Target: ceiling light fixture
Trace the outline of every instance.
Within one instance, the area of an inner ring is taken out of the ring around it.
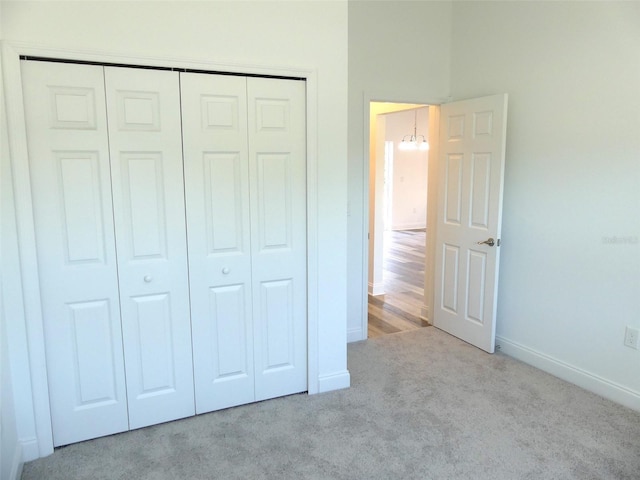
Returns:
[[[418,109],[414,110],[415,115],[414,122],[414,130],[413,134],[408,134],[403,137],[399,145],[399,149],[404,150],[420,150],[425,151],[429,149],[429,145],[424,135],[417,135],[417,110]]]

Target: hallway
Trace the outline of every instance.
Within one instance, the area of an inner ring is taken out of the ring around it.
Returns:
[[[383,271],[385,294],[376,296],[368,295],[368,338],[374,338],[382,335],[420,328],[430,324],[420,318],[421,308],[424,304],[425,230],[406,230],[402,231],[385,231],[385,243]]]

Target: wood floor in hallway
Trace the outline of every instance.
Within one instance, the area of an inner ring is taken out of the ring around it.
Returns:
[[[425,230],[408,230],[404,231],[385,231],[384,246],[383,278],[385,295],[368,296],[368,337],[372,338],[387,334],[425,327],[430,325],[420,317],[422,307],[424,303],[425,247]]]

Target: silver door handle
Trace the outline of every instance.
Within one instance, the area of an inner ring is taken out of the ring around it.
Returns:
[[[493,247],[495,244],[495,242],[493,238],[490,238],[486,240],[481,242],[477,242],[478,245],[485,244],[491,247]]]

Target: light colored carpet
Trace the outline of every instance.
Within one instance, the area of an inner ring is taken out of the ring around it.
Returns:
[[[183,479],[403,479],[563,479],[640,479],[640,413],[629,410],[498,353],[491,356],[431,327],[348,345],[352,388],[313,396],[303,394],[240,407],[77,444],[56,450],[52,456],[26,464],[22,479],[137,479],[146,480]]]

